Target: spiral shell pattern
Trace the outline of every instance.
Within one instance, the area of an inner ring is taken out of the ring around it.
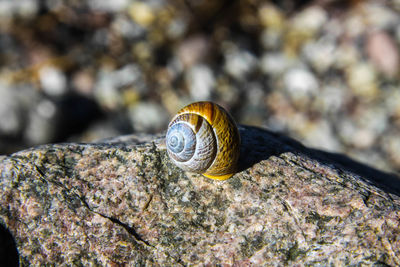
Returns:
[[[176,165],[184,170],[203,174],[205,176],[213,179],[222,180],[230,178],[237,171],[237,161],[239,156],[240,138],[238,130],[234,121],[230,116],[223,108],[216,104],[211,102],[197,102],[189,105],[180,110],[171,121],[169,125],[166,137],[167,153]]]

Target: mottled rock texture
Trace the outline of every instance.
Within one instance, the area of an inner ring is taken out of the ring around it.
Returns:
[[[92,265],[129,266],[153,265],[168,266],[190,266],[199,264],[248,266],[305,264],[312,265],[400,265],[400,214],[399,181],[397,177],[369,168],[344,157],[307,148],[289,138],[260,129],[242,126],[240,130],[242,136],[241,171],[228,181],[215,181],[196,174],[186,173],[172,165],[159,136],[127,137],[91,144],[68,144],[46,145],[19,152],[0,159],[0,185],[1,261],[35,266],[51,263],[84,266]]]

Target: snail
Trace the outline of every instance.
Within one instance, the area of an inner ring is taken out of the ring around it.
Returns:
[[[195,102],[181,109],[173,118],[169,124],[166,136],[166,142],[167,152],[174,164],[184,170],[201,174],[209,178],[219,180],[225,180],[231,177],[237,171],[237,163],[240,151],[240,137],[238,129],[235,122],[225,109],[215,103],[209,102]]]

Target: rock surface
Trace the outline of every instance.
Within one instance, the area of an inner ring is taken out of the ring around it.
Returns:
[[[231,266],[284,265],[304,264],[313,265],[400,265],[400,183],[398,178],[367,167],[344,157],[307,148],[289,138],[260,129],[244,126],[240,128],[242,143],[240,172],[227,181],[215,181],[196,174],[186,173],[172,165],[168,158],[160,136],[128,136],[91,144],[60,144],[37,147],[0,158],[0,186],[1,260],[7,263],[38,266],[49,263],[62,263],[68,265],[140,266],[145,265],[178,266],[202,264]]]

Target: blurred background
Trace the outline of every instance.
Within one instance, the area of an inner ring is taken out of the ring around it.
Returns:
[[[239,123],[260,126],[289,135],[308,146],[334,152],[344,153],[357,160],[383,170],[400,173],[400,86],[399,81],[400,13],[400,1],[357,1],[341,0],[290,1],[228,0],[224,1],[188,0],[98,0],[76,1],[48,0],[0,0],[0,154],[7,154],[38,144],[60,142],[89,142],[103,138],[139,132],[156,133],[165,131],[170,118],[184,105],[197,100],[212,100],[224,106]]]

